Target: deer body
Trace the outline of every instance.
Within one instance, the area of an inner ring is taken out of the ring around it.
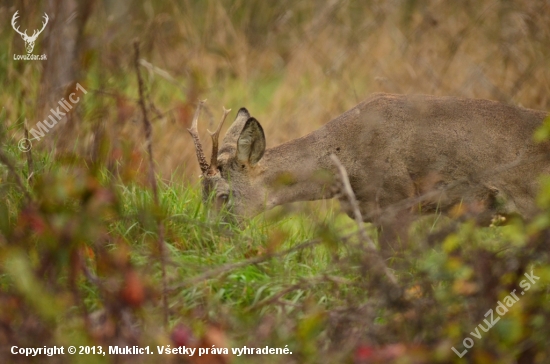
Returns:
[[[537,179],[540,174],[550,172],[550,150],[547,143],[535,144],[531,136],[546,116],[546,112],[525,109],[487,100],[411,95],[374,94],[366,100],[312,133],[265,151],[265,139],[261,125],[242,108],[228,132],[217,155],[216,170],[203,171],[203,191],[205,195],[215,191],[218,205],[227,204],[238,216],[252,216],[272,207],[290,202],[331,198],[339,194],[335,187],[336,167],[329,156],[335,154],[347,171],[352,188],[365,221],[382,222],[393,217],[402,211],[426,213],[437,211],[445,212],[460,204],[477,204],[480,210],[491,212],[517,213],[529,219],[537,210],[534,200],[537,192]],[[344,210],[351,215],[348,205],[342,200]]]

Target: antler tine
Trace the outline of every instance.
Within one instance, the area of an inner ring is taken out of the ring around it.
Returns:
[[[195,145],[196,152],[200,167],[203,174],[207,173],[209,167],[204,154],[198,133],[198,129],[197,126],[201,108],[206,101],[206,100],[200,100],[196,111],[193,118],[191,128],[187,129],[191,136]]]
[[[23,33],[19,30],[19,26],[16,27],[16,21],[19,16],[18,15],[18,11],[15,11],[17,12],[13,15],[12,20],[11,22],[12,26],[16,32],[22,36],[27,36],[26,31],[26,29],[24,33]]]
[[[225,107],[223,107],[223,114],[222,119],[217,129],[214,133],[208,131],[212,139],[212,148],[211,161],[209,169],[210,172],[214,173],[217,169],[218,144],[219,136],[220,131],[227,116],[231,109],[225,109]]]
[[[39,34],[41,34],[47,24],[49,19],[46,13],[45,13],[43,17],[45,18],[45,22],[42,23],[42,29],[33,31],[33,35],[28,38],[32,39],[36,39],[37,38]]]
[[[45,13],[43,17],[46,20],[43,22],[43,26],[39,33],[41,33],[44,29],[47,24],[48,24],[49,18],[47,14]]]

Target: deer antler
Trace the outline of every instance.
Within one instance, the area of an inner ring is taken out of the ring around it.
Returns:
[[[207,100],[200,100],[196,111],[193,118],[191,128],[187,129],[194,141],[197,156],[202,173],[205,176],[210,175],[214,175],[217,171],[218,142],[221,129],[227,116],[231,110],[223,108],[223,115],[220,123],[217,129],[214,133],[208,131],[212,139],[212,152],[210,165],[207,163],[200,140],[197,126],[201,108],[206,101]]]
[[[49,19],[46,13],[45,13],[43,17],[45,18],[45,22],[43,22],[43,24],[42,29],[38,31],[36,30],[33,31],[33,35],[30,37],[29,38],[33,40],[35,40],[38,36],[45,28],[45,27],[47,24]]]
[[[26,29],[24,33],[23,34],[20,30],[19,32],[19,26],[16,27],[16,20],[18,17],[18,11],[16,11],[12,18],[11,24],[14,30],[19,34],[24,37],[27,37],[28,39],[28,35],[26,33]]]
[[[217,169],[218,144],[219,136],[220,131],[225,120],[227,116],[231,109],[226,109],[223,106],[223,114],[222,119],[217,129],[214,133],[208,131],[212,139],[212,149],[211,160],[209,168],[209,174],[215,174]]]
[[[204,154],[198,133],[197,125],[201,109],[203,105],[206,101],[207,100],[200,100],[196,111],[193,118],[191,128],[187,129],[193,139],[195,146],[197,156],[202,173],[205,174],[208,172],[209,167]]]

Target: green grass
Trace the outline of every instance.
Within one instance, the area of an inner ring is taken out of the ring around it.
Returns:
[[[130,161],[110,170],[70,156],[53,158],[52,153],[35,153],[35,178],[33,184],[25,180],[34,201],[30,210],[11,174],[3,164],[2,173],[2,234],[8,242],[0,243],[0,259],[10,262],[0,272],[0,288],[24,298],[26,314],[39,320],[57,320],[56,329],[61,333],[56,342],[70,343],[73,335],[81,335],[83,344],[98,343],[79,318],[82,312],[104,310],[114,316],[130,311],[142,333],[140,341],[143,345],[165,342],[171,330],[182,325],[189,327],[197,338],[207,337],[212,327],[220,327],[228,338],[230,347],[257,346],[290,347],[300,362],[313,363],[323,360],[338,362],[349,359],[355,349],[371,335],[376,335],[382,344],[420,341],[427,347],[458,342],[477,322],[476,313],[494,304],[494,299],[480,295],[484,290],[497,289],[502,295],[515,280],[514,272],[518,264],[526,269],[538,258],[541,272],[545,272],[545,255],[533,256],[533,236],[546,226],[542,215],[533,226],[517,222],[504,227],[479,228],[472,221],[460,224],[434,244],[429,243],[429,236],[453,225],[452,219],[437,215],[424,217],[411,226],[410,241],[385,262],[392,267],[407,303],[394,302],[391,285],[372,267],[377,258],[357,237],[357,228],[351,219],[339,212],[338,203],[328,202],[307,203],[277,208],[238,226],[210,216],[198,186],[180,182],[175,173],[170,180],[159,179],[159,206],[155,206],[150,186],[143,179],[129,180],[125,173]],[[169,323],[160,339],[149,333],[162,328],[162,267],[158,246],[158,221],[164,226]],[[136,306],[123,295],[130,272],[135,272],[145,293]],[[97,283],[73,268],[75,251],[80,251],[89,272],[102,283]],[[7,154],[25,179],[28,175],[25,165],[12,145],[8,144]],[[525,302],[534,307],[548,299],[542,285]],[[522,308],[505,327],[516,328],[528,313]],[[522,337],[516,333],[510,338],[488,338],[485,348],[502,340],[520,342]],[[245,363],[266,358],[239,357],[234,362]],[[376,241],[376,230],[367,224],[367,233]],[[493,277],[493,286],[483,287],[487,275]],[[269,362],[285,362],[284,357],[270,357]],[[41,292],[45,300],[37,301],[33,292]],[[46,301],[54,310],[40,306]],[[503,335],[500,328],[494,335]]]
[[[253,356],[234,358],[234,363],[356,363],[359,348],[380,354],[401,353],[381,362],[459,363],[450,346],[458,347],[494,304],[519,284],[523,273],[534,269],[542,279],[497,326],[478,341],[465,359],[475,362],[548,362],[550,332],[544,324],[550,319],[549,288],[550,183],[543,183],[539,201],[543,211],[532,224],[515,221],[505,227],[478,227],[471,221],[458,222],[436,214],[414,222],[409,241],[384,260],[396,276],[404,299],[394,299],[391,283],[375,269],[376,254],[358,239],[355,223],[339,211],[338,202],[301,203],[274,209],[239,226],[211,217],[202,202],[193,147],[185,130],[198,99],[209,99],[198,129],[209,148],[206,130],[218,122],[222,105],[235,110],[244,105],[263,124],[269,146],[304,135],[354,105],[373,91],[421,93],[495,99],[547,110],[548,60],[548,14],[542,4],[521,0],[514,4],[481,2],[475,7],[437,2],[341,2],[323,4],[284,1],[275,6],[267,2],[202,1],[148,2],[125,11],[131,22],[121,21],[109,2],[97,5],[85,29],[78,80],[88,91],[76,109],[73,128],[60,124],[33,147],[33,182],[24,155],[17,148],[26,118],[31,128],[37,123],[43,64],[10,61],[14,46],[22,39],[10,29],[10,10],[4,13],[0,75],[3,86],[0,115],[0,150],[14,163],[14,172],[0,162],[0,362],[5,362],[2,349],[15,342],[22,346],[67,345],[175,345],[170,336],[180,324],[190,329],[197,340],[207,340],[212,327],[220,328],[230,347],[291,347],[293,357]],[[130,44],[136,33],[141,37],[143,59],[168,72],[176,82],[142,68],[148,95],[163,117],[151,113],[160,204],[155,206],[147,175],[148,168]],[[163,326],[162,269],[158,246],[159,220],[164,228],[169,325]],[[101,330],[88,326],[85,316],[103,311],[107,318]],[[33,198],[29,203],[16,183],[16,173]],[[98,362],[131,361],[136,359],[105,357]],[[367,224],[368,235],[376,242],[377,230]],[[101,136],[96,156],[93,147],[97,131]],[[550,133],[543,127],[536,137],[546,139]],[[73,358],[88,363],[92,357]]]

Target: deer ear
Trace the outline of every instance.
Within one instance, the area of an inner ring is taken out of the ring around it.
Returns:
[[[258,121],[254,118],[249,118],[246,122],[237,141],[237,151],[236,156],[239,163],[254,165],[261,159],[264,154],[266,145],[265,137],[263,129]]]

